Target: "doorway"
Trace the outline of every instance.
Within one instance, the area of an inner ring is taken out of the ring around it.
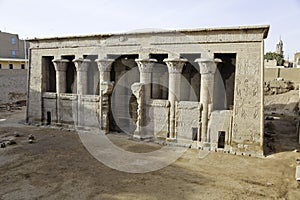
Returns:
[[[224,148],[225,146],[225,131],[219,131],[218,134],[218,148]]]
[[[218,91],[218,95],[222,94],[222,98],[221,96],[216,96],[217,99],[223,99],[224,101],[222,105],[227,110],[231,110],[233,109],[234,101],[234,94],[235,80],[236,60],[236,53],[215,53],[213,57],[218,58],[222,60],[223,61],[217,65],[219,66],[217,66],[222,82],[221,82],[223,90],[225,89],[225,91]]]
[[[46,125],[50,125],[51,123],[51,113],[52,112],[48,111],[47,112]]]

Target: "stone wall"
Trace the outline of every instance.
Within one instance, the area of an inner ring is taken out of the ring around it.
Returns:
[[[265,81],[270,81],[279,78],[279,77],[285,79],[283,80],[288,80],[294,82],[295,84],[299,84],[300,82],[300,68],[265,68],[264,71],[264,77]]]
[[[11,103],[22,100],[26,100],[27,84],[27,70],[23,70],[19,69],[20,70],[1,69],[0,72],[0,104],[3,103]]]
[[[198,129],[200,121],[200,107],[199,102],[182,101],[177,104],[176,109],[177,107],[176,118],[176,125],[178,140],[186,140],[191,141],[194,139],[195,141],[197,136],[198,138],[198,135],[193,138],[193,133],[197,135],[199,131]]]

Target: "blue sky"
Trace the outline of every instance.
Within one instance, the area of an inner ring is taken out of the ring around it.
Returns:
[[[0,30],[19,34],[21,38],[75,35],[105,33],[126,32],[144,28],[167,29],[184,29],[197,28],[269,24],[271,28],[265,44],[265,51],[274,51],[276,43],[281,35],[284,45],[285,57],[292,59],[295,52],[300,50],[300,0],[209,0],[152,0],[150,1],[142,0],[52,0],[0,0]]]

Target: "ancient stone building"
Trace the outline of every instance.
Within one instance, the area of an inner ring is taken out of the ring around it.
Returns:
[[[269,26],[250,26],[246,27],[216,28],[206,29],[136,32],[128,33],[34,39],[30,40],[30,72],[29,99],[27,115],[27,123],[50,124],[64,126],[87,127],[99,127],[106,132],[121,131],[132,135],[137,138],[146,138],[150,137],[180,143],[192,143],[200,148],[214,150],[219,148],[234,152],[242,152],[246,154],[262,154],[263,138],[263,68],[264,40],[268,35]]]

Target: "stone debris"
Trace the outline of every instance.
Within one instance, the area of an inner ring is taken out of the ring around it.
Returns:
[[[28,137],[28,140],[35,140],[35,138],[31,133]]]
[[[31,144],[34,142],[35,138],[31,133],[28,137],[28,142]]]
[[[265,120],[279,120],[280,118],[281,117],[271,116],[267,116],[266,115]]]
[[[294,89],[293,83],[290,81],[285,81],[285,80],[281,78],[282,79],[277,79],[270,81],[265,82],[264,89],[265,96],[266,95],[274,95],[288,92],[289,91]]]
[[[14,132],[14,136],[16,137],[20,137],[20,134],[18,132]]]
[[[7,145],[12,145],[17,144],[15,140],[13,139],[9,139],[9,142],[8,140]]]

